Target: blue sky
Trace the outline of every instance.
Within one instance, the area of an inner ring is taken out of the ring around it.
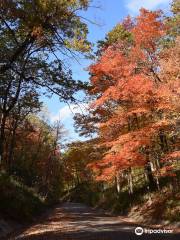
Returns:
[[[135,16],[138,14],[139,8],[144,7],[152,10],[162,8],[166,14],[168,11],[170,6],[171,0],[94,0],[91,5],[94,6],[99,6],[99,8],[90,7],[87,12],[83,13],[81,15],[98,24],[92,24],[87,22],[89,29],[89,34],[88,36],[89,40],[95,44],[99,40],[104,39],[106,33],[110,31],[117,23],[122,21],[124,17],[128,15]],[[51,99],[42,97],[44,104],[48,109],[50,121],[52,122],[56,120],[60,119],[68,131],[68,141],[71,141],[79,139],[78,134],[74,132],[73,123],[73,113],[85,111],[84,104],[79,107],[72,105],[70,107],[66,104],[60,102],[58,96],[53,96]],[[91,62],[88,60],[83,59],[79,59],[80,63],[76,62],[72,62],[71,66],[73,73],[73,77],[80,80],[87,81],[89,76],[87,71],[85,70]],[[77,97],[81,97],[81,93],[79,93]]]

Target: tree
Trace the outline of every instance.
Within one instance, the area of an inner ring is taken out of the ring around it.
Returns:
[[[61,123],[57,123],[54,127],[45,122],[41,119],[34,115],[32,115],[27,117],[17,126],[14,138],[15,139],[13,149],[13,162],[11,158],[11,166],[9,170],[9,174],[10,174],[23,183],[27,186],[36,189],[36,192],[42,196],[48,201],[54,201],[58,199],[63,191],[63,168],[60,149],[60,143],[62,140],[64,128]],[[7,139],[9,144],[11,141],[11,135]]]
[[[90,166],[95,170],[97,180],[106,181],[111,181],[126,177],[129,187],[129,192],[133,193],[133,181],[132,177],[133,171],[136,167],[143,168],[148,180],[150,186],[154,186],[155,181],[159,187],[158,177],[164,172],[174,169],[172,164],[161,162],[166,154],[173,154],[175,147],[171,140],[170,136],[177,134],[177,122],[178,104],[177,106],[178,93],[176,89],[178,85],[177,76],[171,79],[167,78],[167,72],[163,75],[164,68],[160,59],[163,52],[160,41],[166,37],[167,31],[160,11],[153,12],[141,8],[140,14],[134,21],[128,18],[128,24],[119,25],[114,30],[116,34],[110,39],[113,39],[107,47],[101,49],[101,53],[94,64],[90,66],[91,82],[92,86],[90,93],[96,101],[90,106],[96,118],[100,120],[98,125],[96,120],[94,122],[98,128],[98,133],[101,140],[100,144],[105,144],[109,149],[103,158]],[[116,30],[125,28],[128,38],[124,37],[124,32]],[[177,151],[173,156],[177,156]]]
[[[38,95],[35,90],[34,92],[30,91],[32,92],[27,92],[26,95],[20,98],[19,99],[17,103],[13,109],[10,113],[8,117],[5,132],[6,136],[5,149],[6,154],[5,155],[5,164],[7,170],[11,171],[12,162],[14,161],[14,149],[16,140],[16,130],[18,129],[19,125],[23,125],[24,121],[25,121],[29,114],[34,114],[40,111],[41,105],[41,104],[38,99]]]
[[[5,129],[10,112],[16,107],[18,100],[31,91],[36,91],[37,94],[42,91],[49,96],[56,94],[59,96],[61,101],[75,101],[73,94],[80,89],[86,88],[88,84],[73,80],[71,70],[66,68],[63,60],[63,56],[70,56],[75,59],[78,53],[84,53],[88,52],[90,48],[90,44],[87,39],[88,28],[79,15],[79,11],[87,9],[89,1],[74,0],[70,1],[65,0],[61,1],[49,1],[40,0],[24,1],[16,1],[10,0],[8,1],[1,1],[0,6],[0,32],[1,36],[0,45],[0,53],[1,57],[0,68],[0,132],[0,153],[1,161],[4,162]]]
[[[103,154],[104,150],[104,147],[97,147],[96,143],[97,144],[99,140],[95,138],[95,139],[85,141],[81,142],[73,142],[67,145],[67,148],[62,156],[62,158],[64,169],[64,180],[65,186],[69,188],[78,187],[78,185],[85,183],[90,185],[93,180],[92,173],[88,167],[87,169],[87,165],[91,165],[92,162],[101,158]]]

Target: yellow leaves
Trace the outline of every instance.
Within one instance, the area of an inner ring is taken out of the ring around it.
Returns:
[[[91,46],[87,41],[86,43],[85,39],[81,39],[79,40],[78,38],[74,38],[71,40],[65,40],[64,43],[65,41],[65,46],[70,49],[72,49],[76,51],[87,52],[89,52],[91,48]]]
[[[53,1],[45,0],[39,0],[39,5],[41,6],[43,10],[47,11],[48,9],[49,7],[50,9],[50,3]]]

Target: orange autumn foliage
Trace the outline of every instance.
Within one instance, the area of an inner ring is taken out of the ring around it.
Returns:
[[[98,180],[109,180],[113,178],[117,172],[122,171],[130,167],[145,166],[150,159],[150,148],[153,152],[153,147],[160,137],[161,132],[172,131],[176,123],[176,119],[170,117],[172,113],[176,113],[178,108],[177,101],[178,96],[177,88],[178,84],[176,79],[172,81],[165,77],[168,70],[163,69],[165,64],[160,56],[159,41],[166,35],[166,28],[163,23],[160,11],[152,12],[141,8],[140,15],[133,21],[133,27],[129,30],[133,37],[132,44],[127,46],[127,41],[119,41],[104,49],[96,63],[90,66],[91,82],[93,87],[90,94],[97,96],[91,107],[94,108],[111,109],[112,115],[106,117],[108,118],[99,125],[99,133],[103,143],[110,148],[106,153],[103,159],[90,166],[96,172]]]

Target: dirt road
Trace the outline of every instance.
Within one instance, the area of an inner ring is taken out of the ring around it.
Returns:
[[[147,234],[143,233],[141,236],[137,236],[134,231],[137,225],[127,222],[124,218],[115,216],[108,215],[101,211],[93,209],[82,204],[76,203],[66,203],[58,206],[54,209],[47,215],[37,223],[13,236],[6,238],[9,240],[75,240],[133,240],[140,239],[149,240],[147,239],[156,240],[176,240],[180,239],[180,235],[174,234]]]

